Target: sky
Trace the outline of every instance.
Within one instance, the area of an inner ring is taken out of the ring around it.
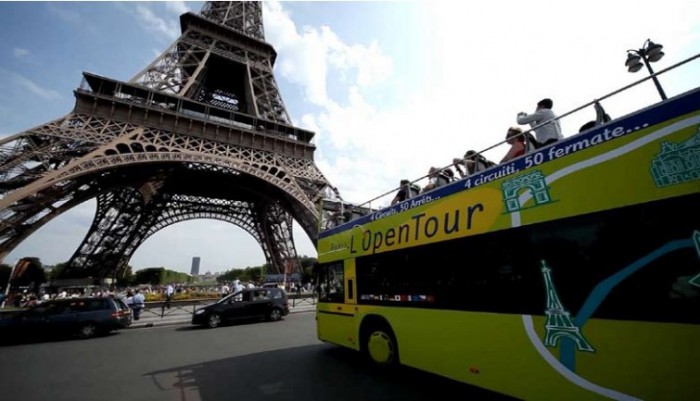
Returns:
[[[540,98],[552,98],[555,113],[562,114],[647,76],[646,70],[630,75],[624,65],[627,49],[639,49],[647,39],[663,44],[666,56],[652,66],[659,71],[700,52],[700,2],[680,0],[652,1],[526,1],[455,2],[443,0],[401,2],[263,2],[266,41],[278,51],[275,74],[285,105],[295,125],[315,132],[315,163],[347,202],[362,203],[386,193],[371,203],[372,208],[388,205],[401,178],[416,179],[425,175],[430,166],[444,167],[469,149],[481,150],[502,141],[519,111],[532,112]],[[79,87],[83,70],[127,82],[165,50],[180,35],[179,14],[201,11],[202,2],[0,2],[0,133],[1,137],[21,132],[68,114],[74,106],[72,91]],[[234,225],[212,220],[194,220],[167,227],[144,242],[129,262],[136,270],[157,265],[188,273],[194,256],[201,257],[200,272],[217,272],[265,263],[263,252],[251,236]],[[39,256],[45,265],[67,261],[80,244],[93,220],[95,203],[93,199],[54,219],[17,247],[3,262],[12,264],[24,256]],[[661,101],[651,80],[602,102],[613,119]],[[699,86],[700,60],[658,77],[669,98]],[[561,120],[564,136],[575,135],[579,127],[596,116],[590,107]],[[295,224],[294,237],[298,255],[317,256],[307,235]],[[503,145],[485,153],[496,162],[508,151]]]

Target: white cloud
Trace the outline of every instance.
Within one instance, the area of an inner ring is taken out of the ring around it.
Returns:
[[[20,59],[26,57],[30,54],[30,51],[26,49],[20,48],[14,48],[13,51],[15,57]]]
[[[8,70],[0,69],[0,71],[7,76],[11,77],[11,80],[16,84],[22,86],[30,91],[35,94],[43,98],[49,100],[56,99],[60,99],[64,98],[56,91],[51,89],[44,88],[28,78],[22,75]]]
[[[329,27],[325,26],[321,28],[329,48],[328,60],[332,66],[342,71],[350,71],[357,70],[356,84],[364,89],[369,87],[389,77],[392,71],[392,60],[384,55],[376,42],[372,43],[369,47],[359,45],[349,46],[345,44],[331,31]]]
[[[191,11],[190,9],[184,1],[169,1],[165,2],[166,11],[167,10],[176,14],[180,15],[188,12]]]
[[[179,20],[171,18],[165,19],[158,17],[155,12],[145,5],[138,4],[133,12],[134,12],[137,17],[140,24],[145,30],[157,33],[165,39],[172,40],[177,38],[180,35]]]
[[[429,166],[444,166],[469,149],[481,150],[502,140],[508,127],[514,125],[517,111],[534,111],[535,102],[547,96],[555,100],[555,112],[562,114],[642,77],[628,74],[624,67],[625,49],[641,45],[649,35],[666,46],[674,61],[697,52],[699,6],[692,2],[665,3],[650,7],[605,1],[593,1],[573,7],[567,3],[536,2],[503,4],[483,2],[471,5],[469,13],[455,12],[454,7],[435,7],[423,3],[422,21],[412,21],[396,29],[396,40],[402,40],[402,32],[418,30],[426,42],[414,44],[415,62],[425,65],[424,89],[393,103],[372,103],[369,95],[373,84],[390,82],[382,90],[390,91],[413,85],[397,73],[400,69],[383,48],[394,44],[374,42],[369,45],[347,43],[333,31],[333,26],[297,26],[279,2],[264,2],[266,38],[278,51],[277,75],[302,88],[309,103],[319,108],[301,118],[301,125],[316,132],[316,161],[323,172],[346,200],[363,201],[396,187],[400,178],[414,179],[426,174]],[[618,117],[659,100],[652,83],[648,82],[603,103],[610,115]],[[561,121],[567,137],[576,133],[579,127],[595,115],[591,108]],[[485,153],[492,160],[499,160],[506,151],[504,146]],[[330,85],[343,85],[342,95],[329,96]],[[349,81],[328,82],[333,71]],[[662,60],[659,68],[670,65],[672,61]],[[379,202],[386,204],[392,197],[388,196]]]
[[[70,23],[74,24],[78,24],[82,22],[80,14],[74,11],[66,9],[65,7],[56,5],[56,3],[48,3],[47,8],[51,14],[64,21]]]
[[[367,89],[376,83],[386,78],[391,73],[391,60],[385,57],[375,42],[369,47],[359,45],[349,46],[342,42],[329,26],[313,27],[301,27],[299,31],[287,12],[284,11],[279,2],[264,2],[263,7],[264,22],[266,30],[266,40],[274,45],[280,55],[277,68],[278,73],[291,82],[297,84],[303,88],[307,100],[312,104],[326,108],[335,107],[336,100],[329,99],[327,85],[329,69],[333,68],[342,73],[351,73],[356,76],[349,83],[362,89]]]
[[[392,71],[392,62],[375,42],[369,46],[345,44],[327,25],[318,28],[306,26],[299,29],[278,2],[265,2],[263,6],[267,40],[279,51],[277,73],[287,80],[301,87],[308,102],[321,108],[317,113],[303,116],[301,120],[303,126],[318,133],[316,143],[323,143],[334,160],[324,159],[324,150],[319,149],[317,162],[334,185],[347,190],[343,196],[351,200],[356,191],[358,197],[368,194],[366,190],[352,191],[353,183],[364,182],[358,180],[355,174],[343,174],[343,171],[366,171],[369,182],[381,182],[373,178],[382,175],[382,168],[372,168],[383,165],[382,161],[391,145],[389,137],[376,135],[382,129],[376,124],[396,124],[392,119],[387,119],[387,114],[378,114],[375,106],[366,101],[365,92],[389,77]],[[332,69],[347,79],[348,84],[345,88],[342,98],[333,99],[329,97],[327,79]],[[371,185],[363,184],[363,188],[368,189]],[[334,158],[337,153],[346,156]]]

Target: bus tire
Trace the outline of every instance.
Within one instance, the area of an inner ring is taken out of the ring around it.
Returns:
[[[392,329],[389,324],[384,321],[377,320],[364,325],[362,329],[361,344],[361,349],[368,361],[377,367],[384,368],[396,367],[399,363],[399,352],[398,343]]]

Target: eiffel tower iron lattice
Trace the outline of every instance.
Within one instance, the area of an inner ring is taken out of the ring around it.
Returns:
[[[75,91],[76,105],[68,115],[1,140],[0,148],[0,261],[37,229],[69,209],[89,199],[97,198],[96,214],[89,231],[69,262],[69,269],[105,278],[127,263],[137,248],[150,236],[165,227],[185,220],[207,218],[233,223],[252,235],[262,248],[268,263],[276,273],[299,271],[291,225],[295,219],[315,243],[319,221],[319,204],[330,210],[342,209],[343,201],[314,163],[313,133],[292,126],[272,71],[277,52],[264,39],[261,2],[206,2],[199,14],[189,12],[180,16],[181,36],[148,66],[126,83],[84,72],[82,85]]]

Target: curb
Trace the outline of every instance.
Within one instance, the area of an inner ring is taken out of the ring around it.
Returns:
[[[139,322],[137,323],[133,323],[128,327],[122,329],[120,330],[140,329],[160,327],[173,326],[191,324],[191,316],[186,319],[180,319],[168,321],[160,321],[144,323]],[[289,314],[291,314],[315,312],[315,306],[313,309],[305,310],[299,310],[295,311],[291,309]]]

